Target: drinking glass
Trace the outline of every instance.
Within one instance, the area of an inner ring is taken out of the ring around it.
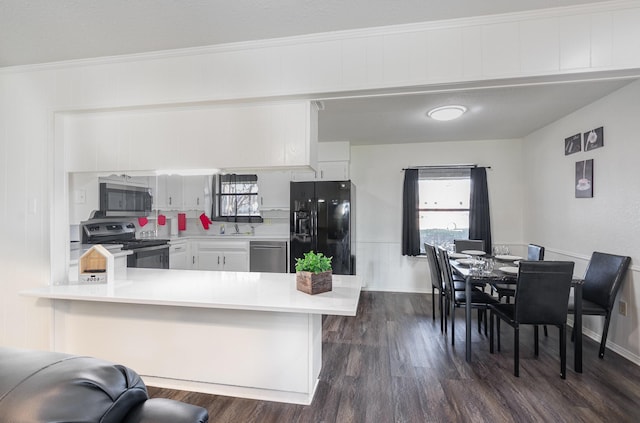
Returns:
[[[493,272],[495,264],[493,259],[487,259],[486,258],[484,267],[484,271],[486,274],[490,274]]]
[[[484,270],[485,262],[486,261],[482,258],[478,257],[472,259],[473,261],[470,268],[470,271],[472,275],[477,276],[481,275]]]

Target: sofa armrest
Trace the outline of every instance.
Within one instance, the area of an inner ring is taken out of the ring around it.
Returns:
[[[122,423],[207,423],[209,418],[207,410],[201,407],[173,400],[160,398],[153,398],[147,400],[133,408],[127,415]]]

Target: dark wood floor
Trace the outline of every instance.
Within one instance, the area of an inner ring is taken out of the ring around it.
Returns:
[[[468,365],[464,358],[464,333],[463,310],[457,310],[456,345],[452,348],[450,337],[441,335],[439,321],[431,321],[431,295],[370,292],[362,292],[357,317],[325,317],[323,324],[323,366],[314,400],[310,406],[306,406],[242,399],[149,387],[150,396],[171,398],[199,405],[208,409],[211,422],[259,422],[263,423],[306,422],[548,422],[640,422],[640,368],[608,349],[603,361],[597,357],[597,344],[589,339],[585,340],[583,375],[573,372],[572,344],[568,343],[568,371],[566,380],[560,380],[557,329],[549,328],[549,338],[541,336],[540,355],[536,360],[533,354],[533,331],[528,329],[521,329],[521,366],[519,379],[513,376],[513,331],[506,325],[502,325],[502,352],[489,355],[488,338],[473,331],[474,362]]]

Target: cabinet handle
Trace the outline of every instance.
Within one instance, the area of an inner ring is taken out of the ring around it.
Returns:
[[[263,203],[263,197],[261,197],[260,200],[260,204],[262,207]]]
[[[199,204],[199,198],[198,196],[196,203],[198,206]]]
[[[172,198],[170,195],[169,200],[169,205],[172,205]]]
[[[192,264],[195,264],[195,256],[192,256]]]
[[[220,256],[218,256],[217,261],[218,266],[220,263]]]
[[[223,265],[227,264],[226,263],[226,256],[224,256],[223,259]]]
[[[322,169],[320,172],[320,179],[323,179],[324,178],[323,174],[324,172]]]

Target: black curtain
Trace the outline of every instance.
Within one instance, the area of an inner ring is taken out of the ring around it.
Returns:
[[[471,168],[470,175],[470,188],[469,233],[469,239],[479,239],[484,240],[484,249],[487,254],[491,254],[492,246],[489,201],[486,171],[484,167]]]
[[[415,256],[420,254],[419,214],[418,209],[419,198],[418,181],[419,174],[418,169],[406,169],[404,177],[403,196],[403,217],[402,240],[402,255]]]

